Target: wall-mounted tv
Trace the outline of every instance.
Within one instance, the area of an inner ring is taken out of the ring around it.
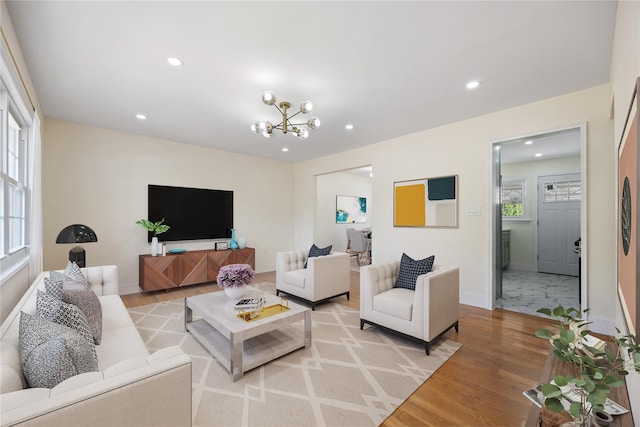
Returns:
[[[160,241],[175,241],[208,239],[229,238],[233,227],[233,191],[153,185],[148,185],[148,220],[155,222],[164,218],[166,224],[170,226],[170,230],[158,236]],[[150,242],[153,234],[149,233],[148,239]]]

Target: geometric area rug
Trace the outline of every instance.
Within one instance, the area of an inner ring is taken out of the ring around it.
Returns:
[[[439,340],[432,345],[430,356],[426,356],[423,345],[396,336],[367,325],[362,332],[359,328],[359,312],[343,305],[330,302],[316,306],[312,314],[312,346],[308,349],[301,349],[245,373],[239,381],[232,382],[228,373],[184,328],[184,299],[129,308],[129,312],[150,352],[169,346],[178,345],[192,358],[192,419],[195,426],[377,426],[453,354],[462,345],[452,340]]]

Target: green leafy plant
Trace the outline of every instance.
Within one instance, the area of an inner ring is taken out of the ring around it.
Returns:
[[[164,218],[163,219],[154,223],[146,219],[141,219],[135,222],[140,225],[148,231],[154,233],[154,237],[165,232],[170,229],[170,226],[163,224]]]
[[[569,412],[577,420],[587,422],[587,414],[604,410],[604,404],[611,388],[625,385],[622,376],[627,375],[630,368],[640,373],[640,347],[634,335],[618,336],[613,339],[617,347],[615,353],[607,346],[593,345],[594,341],[590,339],[592,333],[588,328],[589,322],[583,321],[580,311],[571,307],[566,309],[561,305],[552,310],[543,308],[536,311],[558,321],[556,330],[540,329],[534,334],[538,337],[550,341],[555,357],[573,366],[573,375],[555,375],[552,383],[542,385],[541,390],[545,397],[545,406],[552,411],[561,412],[565,409],[561,401],[566,398],[571,402]],[[570,399],[569,395],[578,393],[578,399]],[[621,332],[616,328],[618,335]],[[585,314],[589,311],[584,309]]]

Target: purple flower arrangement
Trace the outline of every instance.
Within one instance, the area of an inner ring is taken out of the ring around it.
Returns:
[[[247,285],[252,281],[255,273],[251,266],[247,264],[233,264],[224,266],[220,269],[216,279],[217,283],[220,288],[237,287]]]

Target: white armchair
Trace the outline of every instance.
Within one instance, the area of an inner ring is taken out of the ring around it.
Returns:
[[[399,274],[400,261],[389,262],[362,267],[360,273],[360,329],[363,329],[365,323],[381,327],[424,342],[427,356],[429,355],[431,342],[453,327],[458,331],[459,289],[459,269],[455,267],[434,265],[430,273],[418,276],[415,290],[393,287]]]
[[[308,253],[304,251],[290,251],[286,252],[277,252],[276,257],[276,295],[281,292],[291,295],[311,304],[313,310],[316,304],[326,301],[334,297],[345,295],[349,300],[350,294],[350,258],[348,254],[340,252],[334,252],[325,256],[308,258]],[[307,269],[303,268],[307,261]]]

